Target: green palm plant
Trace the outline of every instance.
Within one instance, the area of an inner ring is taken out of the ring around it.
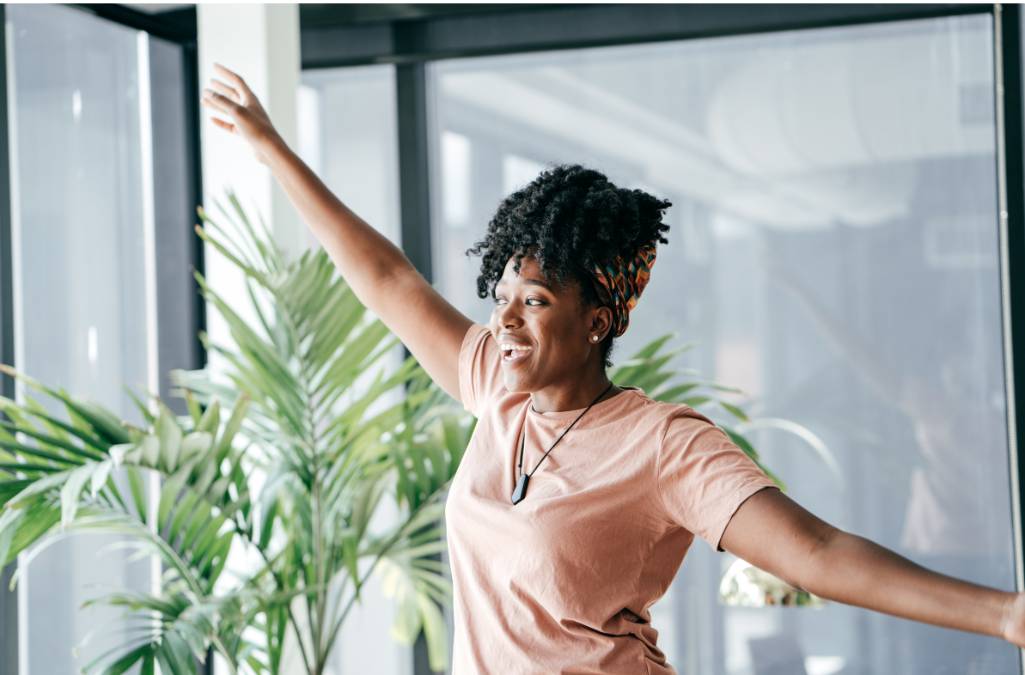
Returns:
[[[446,658],[445,622],[440,608],[451,592],[437,554],[443,546],[443,495],[469,439],[468,419],[410,358],[390,370],[384,360],[398,343],[380,322],[370,317],[321,250],[288,262],[230,192],[217,222],[200,209],[199,235],[243,273],[251,318],[196,275],[205,298],[227,323],[231,344],[218,344],[201,335],[208,350],[225,361],[223,376],[206,369],[172,373],[190,413],[180,417],[155,398],[150,406],[135,398],[145,424],[133,427],[99,404],[80,400],[6,367],[31,392],[22,402],[0,399],[8,420],[0,429],[0,563],[8,564],[22,551],[62,532],[87,530],[121,534],[140,547],[159,556],[164,570],[159,594],[123,593],[97,599],[129,610],[133,640],[87,664],[85,670],[119,673],[139,662],[146,673],[158,662],[166,673],[193,672],[192,659],[203,659],[210,646],[222,656],[231,671],[280,672],[286,639],[292,639],[307,673],[322,673],[341,628],[371,574],[386,574],[400,609],[395,635],[409,641],[425,630],[433,666],[443,669]],[[402,512],[397,524],[382,532],[370,528],[371,516],[390,491]],[[223,573],[233,548],[260,561],[232,578]],[[147,473],[160,476],[160,493],[151,501],[146,493]],[[36,398],[41,395],[64,407],[65,418],[47,410]],[[396,404],[386,396],[404,389]]]
[[[295,646],[306,673],[322,673],[345,621],[371,575],[377,573],[399,609],[391,635],[409,645],[424,631],[432,668],[443,671],[448,659],[443,607],[450,601],[451,589],[439,553],[444,549],[444,496],[476,422],[431,381],[411,356],[390,369],[385,358],[399,343],[357,300],[322,249],[289,260],[275,247],[262,220],[255,225],[230,191],[216,222],[201,208],[197,233],[243,274],[248,315],[196,275],[206,301],[225,320],[232,341],[220,345],[201,335],[207,350],[226,364],[220,374],[208,369],[171,373],[189,413],[179,416],[154,396],[148,404],[133,396],[144,423],[130,425],[102,406],[48,386],[5,365],[0,369],[23,383],[22,400],[0,399],[7,420],[0,423],[0,565],[10,564],[24,550],[29,558],[62,532],[118,533],[143,553],[159,556],[163,570],[159,593],[121,592],[90,600],[124,608],[130,621],[130,639],[84,666],[86,672],[121,673],[139,663],[142,672],[190,673],[212,648],[232,672],[283,673],[286,644]],[[681,373],[667,368],[669,360],[692,344],[664,353],[669,335],[656,339],[609,375],[619,384],[639,386],[654,398],[700,406],[717,405],[744,421],[744,411],[720,399],[717,392],[738,390],[698,381],[670,384]],[[400,512],[396,525],[374,532],[369,523],[385,495],[392,495]],[[258,561],[235,570],[227,563],[232,552]],[[739,433],[723,428],[757,462],[757,453]],[[149,499],[147,477],[159,476],[159,493]]]

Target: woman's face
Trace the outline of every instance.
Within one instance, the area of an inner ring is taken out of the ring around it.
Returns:
[[[578,283],[569,279],[564,287],[559,287],[545,279],[535,258],[526,256],[522,260],[519,275],[513,270],[514,258],[510,258],[494,292],[494,304],[489,326],[502,351],[502,369],[506,387],[509,391],[532,392],[552,386],[564,386],[579,381],[586,368],[601,368],[600,341],[591,342],[592,334],[604,338],[610,327],[611,309],[584,307]],[[513,343],[523,349],[510,351],[503,349]]]

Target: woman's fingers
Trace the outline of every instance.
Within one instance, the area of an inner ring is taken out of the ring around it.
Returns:
[[[216,62],[214,66],[218,74],[223,80],[211,78],[209,86],[202,91],[202,104],[214,111],[222,114],[227,120],[211,116],[211,121],[219,127],[243,138],[255,149],[259,160],[266,163],[267,142],[275,140],[276,132],[257,98],[242,79],[235,73]]]
[[[251,92],[246,84],[241,77],[232,71],[220,64],[215,62],[214,67],[232,84],[241,91],[251,95]]]
[[[225,95],[237,103],[242,103],[242,98],[237,90],[231,87],[222,81],[215,79],[211,79],[210,84],[210,88],[220,93]]]
[[[235,133],[236,129],[235,125],[230,123],[215,116],[211,115],[210,120],[218,126],[225,129],[231,133]],[[205,95],[204,98],[201,102],[202,104],[216,109],[215,104],[210,101]]]
[[[216,117],[211,117],[211,121],[218,126],[225,129],[233,134],[235,131],[235,126],[227,122]]]
[[[234,114],[241,106],[222,94],[213,91],[209,89],[204,89],[204,93],[203,100],[216,109],[229,114]]]

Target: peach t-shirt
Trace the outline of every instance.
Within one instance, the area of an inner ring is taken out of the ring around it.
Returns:
[[[463,338],[458,365],[462,405],[479,420],[451,485],[445,508],[448,552],[453,584],[454,645],[452,675],[602,674],[665,675],[676,673],[656,644],[658,632],[650,623],[649,608],[666,592],[696,534],[715,548],[732,514],[751,493],[776,484],[706,417],[685,405],[655,401],[635,387],[595,404],[560,441],[531,476],[525,498],[513,506],[521,428],[526,434],[523,467],[529,473],[555,440],[584,409],[537,414],[530,406],[530,394],[509,392],[504,386],[498,346],[488,327],[475,323]]]

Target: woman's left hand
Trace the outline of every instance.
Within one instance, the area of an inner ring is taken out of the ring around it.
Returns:
[[[212,78],[209,87],[204,89],[201,103],[228,117],[230,121],[211,116],[212,123],[231,133],[240,136],[249,143],[258,161],[266,165],[269,164],[268,158],[275,144],[283,142],[262,105],[245,81],[237,74],[219,63],[215,63],[214,67],[228,82]]]

